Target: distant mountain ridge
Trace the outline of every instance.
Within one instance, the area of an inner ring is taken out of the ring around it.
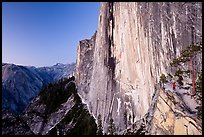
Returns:
[[[40,74],[45,73],[46,73],[50,76],[51,76],[54,81],[56,81],[64,77],[68,77],[73,72],[75,68],[75,63],[67,64],[58,63],[50,67],[40,67],[36,69],[38,70]]]
[[[54,82],[62,78],[67,77],[72,74],[75,69],[75,63],[69,64],[64,64],[58,63],[55,65],[47,67],[37,67],[39,68],[32,66],[24,66],[6,63],[2,63],[2,109],[8,110],[15,113],[21,113],[26,107],[31,100],[38,94],[42,87]]]

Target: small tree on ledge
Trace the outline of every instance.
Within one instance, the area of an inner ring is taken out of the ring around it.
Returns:
[[[160,77],[160,81],[162,85],[162,87],[164,87],[164,83],[168,82],[166,77],[162,72],[162,75]]]
[[[110,121],[108,129],[108,135],[116,135],[116,128],[112,117],[110,120]]]

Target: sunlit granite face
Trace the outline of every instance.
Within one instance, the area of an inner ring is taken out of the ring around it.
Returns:
[[[129,2],[127,3],[101,3],[100,14],[99,13],[98,28],[95,40],[86,45],[92,45],[90,46],[84,46],[85,49],[81,49],[83,43],[80,44],[78,48],[77,69],[76,74],[79,92],[82,97],[88,105],[90,110],[96,117],[101,113],[104,130],[107,133],[107,128],[110,118],[112,117],[116,125],[118,131],[124,130],[126,126],[124,123],[124,119],[128,119],[128,126],[130,126],[136,121],[141,119],[147,112],[152,102],[152,97],[155,91],[155,85],[159,80],[161,73],[167,74],[173,70],[169,66],[170,60],[179,55],[182,49],[193,43],[202,41],[202,12],[201,3],[179,3],[175,2],[171,3],[164,2],[158,3],[147,3]],[[92,66],[82,67],[89,64],[89,59]],[[84,54],[85,52],[91,51],[90,54]],[[124,113],[127,112],[126,118],[124,118]],[[83,62],[84,58],[87,61]]]

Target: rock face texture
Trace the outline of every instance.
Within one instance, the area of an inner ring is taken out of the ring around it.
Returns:
[[[202,133],[202,123],[200,119],[199,121],[195,113],[194,112],[193,114],[191,109],[189,109],[189,104],[186,104],[185,100],[183,100],[183,96],[177,92],[173,93],[167,90],[162,90],[158,89],[155,93],[154,97],[152,98],[152,102],[153,102],[149,108],[148,111],[143,118],[135,122],[132,126],[121,132],[118,134],[125,135],[177,135],[201,135]]]
[[[84,85],[82,86],[78,86],[78,90],[81,91],[85,91],[83,92],[79,92],[84,96],[82,97],[86,97],[85,95],[87,94],[90,89],[90,82],[92,74],[93,64],[93,54],[95,42],[96,36],[97,31],[95,33],[91,39],[89,41],[88,39],[80,41],[79,43],[78,50],[77,52],[81,54],[77,54],[77,61],[76,70],[77,68],[76,75],[75,73],[77,79],[76,80],[79,85]],[[81,73],[82,72],[84,73]]]
[[[155,92],[155,87],[159,80],[161,73],[166,74],[173,71],[169,64],[172,59],[180,55],[181,50],[193,43],[202,41],[202,10],[201,3],[190,2],[184,3],[176,2],[170,3],[166,2],[156,3],[144,3],[134,2],[122,3],[111,2],[109,3],[101,3],[97,32],[95,37],[88,41],[80,42],[78,49],[78,54],[76,72],[77,86],[79,90],[79,93],[88,105],[90,110],[96,118],[100,114],[102,117],[102,121],[104,130],[107,134],[107,125],[112,117],[118,132],[123,130],[128,126],[130,126],[138,120],[142,119],[147,112],[152,103],[152,98]],[[126,120],[128,124],[124,124]]]
[[[151,129],[150,134],[155,135],[162,135],[160,134],[167,135],[173,134],[176,135],[201,135],[202,133],[202,125],[197,119],[195,115],[190,115],[187,109],[186,108],[184,103],[181,98],[180,98],[171,92],[165,91],[161,91],[159,96],[157,100],[156,107],[154,113],[154,117],[152,121],[153,124]]]

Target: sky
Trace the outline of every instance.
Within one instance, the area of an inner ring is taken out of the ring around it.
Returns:
[[[45,66],[51,66],[57,63],[62,63],[66,64],[69,63],[76,62],[77,52],[77,47],[80,40],[87,39],[91,38],[91,37],[97,29],[100,4],[99,2],[3,2],[2,5],[2,63],[12,63],[17,65],[32,66],[40,67]]]

